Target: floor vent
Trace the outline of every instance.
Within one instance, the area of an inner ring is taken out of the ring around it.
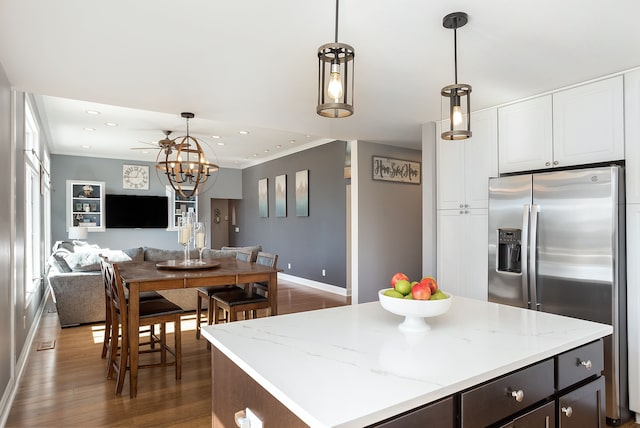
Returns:
[[[54,349],[56,341],[54,340],[45,340],[47,341],[42,341],[38,343],[37,351],[48,350]]]

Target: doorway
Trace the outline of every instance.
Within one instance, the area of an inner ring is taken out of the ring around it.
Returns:
[[[229,216],[229,199],[218,199],[212,198],[210,202],[211,222],[209,230],[211,231],[211,249],[219,249],[225,246],[229,246],[229,229],[230,225]]]

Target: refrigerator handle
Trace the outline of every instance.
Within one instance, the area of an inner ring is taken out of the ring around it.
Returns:
[[[529,282],[528,266],[529,260],[528,256],[529,246],[528,238],[530,211],[531,207],[527,204],[523,205],[522,220],[521,247],[521,278],[523,307],[528,308],[529,306]]]
[[[530,291],[531,309],[539,310],[539,305],[537,295],[537,262],[536,258],[537,252],[536,250],[537,246],[537,232],[538,214],[540,210],[540,206],[534,203],[531,207],[531,213],[530,244],[530,269],[529,269],[531,277],[530,284]]]

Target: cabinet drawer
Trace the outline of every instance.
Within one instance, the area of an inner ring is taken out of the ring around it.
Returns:
[[[585,385],[558,398],[558,423],[561,428],[603,428],[606,426],[605,421],[605,378],[602,376]]]
[[[461,394],[461,421],[463,427],[483,427],[507,417],[524,409],[529,406],[554,394],[554,361],[550,359],[510,374],[468,391]],[[517,400],[513,395],[522,390],[521,402]]]
[[[456,425],[456,414],[454,410],[454,401],[453,397],[449,397],[438,402],[424,406],[397,417],[391,419],[371,426],[378,428],[420,428],[427,427],[454,428]]]
[[[561,390],[594,375],[600,375],[604,368],[604,352],[602,339],[588,344],[561,354],[556,357],[557,366],[556,367],[557,381],[556,385],[558,390]]]

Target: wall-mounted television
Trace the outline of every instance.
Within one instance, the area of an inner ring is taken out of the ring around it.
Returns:
[[[105,194],[105,223],[107,228],[168,228],[168,198],[163,196],[129,195]]]

